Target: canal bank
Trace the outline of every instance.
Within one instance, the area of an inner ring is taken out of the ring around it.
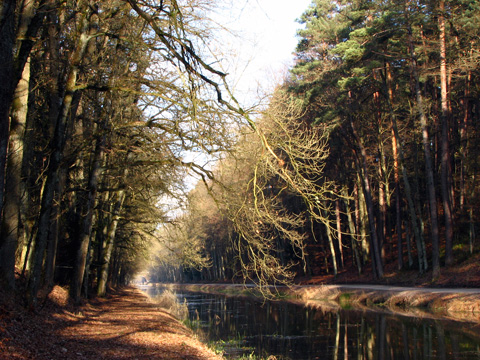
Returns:
[[[384,311],[407,316],[430,318],[444,318],[459,321],[480,322],[480,289],[411,287],[407,287],[380,285],[296,285],[289,287],[279,287],[271,292],[281,299],[310,306],[322,306],[334,309],[351,308],[367,311]],[[257,296],[262,296],[252,285],[229,284],[157,284],[175,290],[183,290],[226,295]]]
[[[337,303],[326,300],[313,300],[307,301],[289,296],[281,295],[281,300],[267,300],[251,295],[254,289],[237,285],[196,285],[184,286],[168,285],[169,291],[162,286],[149,287],[146,291],[154,297],[174,291],[180,303],[188,304],[189,320],[192,327],[203,340],[220,347],[226,359],[250,358],[259,359],[273,358],[294,360],[329,359],[416,359],[420,360],[443,359],[478,359],[480,355],[480,341],[479,322],[455,321],[434,315],[424,317],[412,314],[406,315],[393,312],[383,307],[373,308],[355,308],[347,306],[343,308]]]

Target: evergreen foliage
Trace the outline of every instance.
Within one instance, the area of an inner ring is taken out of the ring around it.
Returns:
[[[202,48],[211,34],[204,17],[210,2],[200,0],[155,2],[127,0],[61,2],[39,0],[26,3],[12,0],[0,5],[0,172],[1,194],[0,273],[2,284],[13,290],[17,284],[15,270],[23,281],[26,303],[35,307],[39,290],[57,283],[69,284],[72,297],[78,301],[92,290],[103,296],[108,284],[126,284],[145,262],[152,260],[151,280],[173,281],[249,279],[260,285],[291,283],[295,277],[349,271],[368,272],[381,279],[386,268],[415,269],[422,274],[431,270],[434,281],[442,269],[477,251],[478,211],[480,52],[478,2],[471,0],[334,1],[314,0],[301,17],[294,67],[272,95],[268,107],[254,120],[239,105],[228,87],[225,74],[212,66]],[[171,198],[186,202],[177,218],[172,218],[168,206]],[[184,194],[186,174],[193,174],[202,181],[188,194]],[[159,251],[148,255],[153,241]]]

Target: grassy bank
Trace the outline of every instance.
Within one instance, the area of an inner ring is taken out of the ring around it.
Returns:
[[[445,318],[456,320],[464,320],[480,322],[480,295],[476,294],[450,293],[444,293],[429,289],[415,288],[400,291],[390,290],[345,289],[340,286],[325,285],[321,286],[313,286],[295,287],[290,290],[301,300],[311,304],[315,301],[320,301],[341,308],[351,308],[367,310],[380,310],[407,315],[424,317]]]
[[[480,322],[480,294],[444,293],[439,292],[434,289],[416,288],[400,291],[390,290],[346,289],[341,286],[333,285],[311,285],[309,286],[294,286],[290,288],[283,287],[277,289],[277,295],[279,299],[291,301],[311,306],[325,307],[332,309],[351,308],[365,310],[387,311],[404,315],[437,318],[446,318],[461,321],[471,321]],[[261,293],[252,288],[239,285],[223,284],[168,284],[162,285],[172,289],[181,289],[191,291],[237,296],[261,296]]]

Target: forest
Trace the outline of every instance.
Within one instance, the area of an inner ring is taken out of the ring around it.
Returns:
[[[75,302],[92,295],[104,296],[108,287],[128,283],[138,273],[148,271],[150,281],[178,282],[207,281],[252,281],[258,285],[294,283],[296,277],[353,272],[382,279],[387,271],[413,270],[437,280],[443,269],[476,255],[480,246],[475,238],[479,219],[478,177],[480,41],[480,2],[473,0],[394,0],[314,0],[300,18],[294,65],[268,97],[247,108],[237,101],[215,40],[218,28],[208,15],[216,5],[214,0],[109,0],[98,2],[87,0],[4,0],[0,7],[0,203],[0,283],[10,291],[22,292],[27,306],[36,307],[39,294],[56,284],[67,285]]]

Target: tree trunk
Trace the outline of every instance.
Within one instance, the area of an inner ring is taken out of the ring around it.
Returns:
[[[17,5],[17,0],[4,0],[0,7],[0,58],[1,62],[0,71],[0,213],[3,208],[5,177],[8,144],[9,138],[9,113],[14,94],[15,84],[13,69],[14,69],[14,49],[16,33],[16,19],[15,12]],[[9,273],[14,270],[7,270],[6,274],[0,274],[9,278]],[[0,248],[5,247],[1,238]],[[1,269],[4,273],[4,264]],[[9,284],[10,280],[6,279]]]
[[[414,49],[413,36],[411,26],[408,26],[408,37],[410,54],[411,70],[415,88],[416,105],[420,121],[420,125],[422,136],[425,161],[425,167],[426,185],[428,197],[430,214],[432,245],[432,264],[433,278],[437,278],[440,273],[439,246],[439,233],[437,213],[437,208],[434,178],[430,148],[430,140],[428,132],[427,118],[425,114],[423,99],[420,89],[420,84],[417,69],[417,61]]]
[[[74,270],[74,275],[72,280],[71,295],[75,302],[79,301],[81,293],[81,289],[84,277],[85,269],[93,224],[94,222],[94,207],[95,207],[98,185],[102,172],[102,165],[106,141],[106,134],[101,134],[97,141],[93,163],[89,178],[88,189],[88,199],[85,208],[86,215],[83,222],[82,231],[80,235],[80,244],[77,252]],[[104,131],[104,129],[100,129],[100,131]]]
[[[340,201],[337,199],[335,202],[336,226],[338,242],[339,251],[340,255],[340,262],[341,268],[344,268],[344,259],[343,248],[342,237],[341,222]]]
[[[441,142],[441,184],[443,205],[445,224],[445,264],[448,266],[453,264],[453,222],[452,205],[450,197],[449,181],[450,177],[450,164],[448,123],[450,114],[447,91],[447,72],[446,49],[445,20],[444,16],[445,8],[445,0],[439,0],[439,7],[438,21],[439,31],[440,53],[440,67],[441,107],[441,121],[442,125]]]
[[[65,168],[61,168],[59,174],[59,179],[55,193],[54,207],[52,207],[51,226],[47,248],[45,267],[45,285],[49,287],[54,286],[54,281],[56,261],[57,251],[60,233],[60,223],[62,196],[64,193],[64,189],[67,176],[67,171]]]
[[[332,259],[332,264],[335,277],[338,273],[338,269],[336,255],[335,247],[333,241],[333,237],[331,231],[330,225],[328,222],[326,225],[325,223],[326,232],[330,250]]]
[[[1,218],[0,265],[0,270],[4,275],[9,287],[14,289],[15,283],[14,273],[16,258],[16,251],[19,237],[18,232],[20,219],[21,181],[22,183],[21,174],[23,158],[24,138],[28,106],[28,97],[30,77],[30,62],[27,62],[21,79],[18,83],[14,99],[12,105],[12,109],[7,167],[3,213]]]
[[[16,0],[3,0],[0,5],[0,116],[0,212],[3,208],[7,155],[9,136],[9,114],[17,85],[21,78],[32,48],[36,40],[37,33],[43,22],[43,18],[48,10],[44,0],[38,2],[33,0],[31,1],[20,2]],[[16,10],[19,10],[19,16],[16,16]]]
[[[403,260],[402,234],[402,223],[401,208],[400,185],[399,179],[398,158],[398,152],[397,150],[398,146],[396,138],[392,128],[392,150],[394,161],[394,170],[395,192],[395,202],[396,224],[397,246],[398,271],[404,267]]]
[[[30,189],[26,179],[29,179],[32,173],[31,160],[33,156],[34,149],[33,140],[33,130],[32,130],[34,119],[27,117],[25,126],[23,155],[21,171],[20,175],[22,180],[20,184],[20,197],[19,201],[20,205],[19,226],[18,233],[17,260],[17,265],[21,270],[26,262],[27,249],[33,237],[34,226],[35,222],[29,208],[33,206]]]
[[[354,259],[357,266],[358,272],[360,275],[362,272],[362,265],[358,250],[358,241],[357,234],[355,230],[355,226],[352,215],[347,194],[347,192],[344,188],[342,191],[342,196],[343,196],[346,209],[346,213],[348,221],[349,230],[351,239],[351,243]]]
[[[97,291],[97,296],[104,296],[106,292],[106,287],[108,279],[111,257],[112,254],[116,230],[125,198],[125,190],[118,190],[117,193],[117,201],[113,210],[112,218],[106,235],[105,247],[103,253],[104,255],[102,260],[99,279]]]
[[[468,222],[469,224],[469,249],[471,255],[472,253],[473,255],[476,236],[475,226],[475,222],[473,214],[473,206],[471,206],[468,212],[469,218]]]
[[[324,224],[327,237],[328,245],[330,250],[332,261],[332,265],[335,277],[338,273],[338,268],[335,247],[333,241],[333,236],[331,230],[331,226],[329,218],[325,212],[320,208],[319,211],[324,220]],[[322,231],[320,230],[319,234],[320,234],[321,241],[323,244],[324,240],[324,239]],[[325,256],[327,272],[328,274],[328,265],[327,256]]]
[[[362,261],[364,265],[368,260],[370,253],[369,247],[367,239],[366,228],[366,220],[369,216],[366,216],[366,208],[364,196],[363,192],[359,190],[359,185],[361,188],[361,176],[357,173],[357,180],[354,185],[355,203],[355,214],[357,231],[356,233],[360,235],[360,240],[362,252]]]
[[[406,239],[408,263],[410,269],[413,265],[412,248],[411,243],[411,239],[410,226],[408,222],[405,233]]]
[[[462,101],[463,109],[463,118],[460,124],[460,147],[459,151],[460,157],[460,213],[464,212],[467,195],[466,184],[467,183],[466,179],[468,172],[467,168],[468,150],[468,139],[467,134],[470,121],[470,90],[472,79],[472,74],[469,70],[465,81],[464,94]]]
[[[378,215],[377,225],[379,239],[378,240],[380,249],[380,253],[383,261],[385,260],[385,252],[386,230],[386,214],[387,210],[386,199],[386,193],[384,177],[382,166],[383,161],[384,160],[380,159],[380,164],[378,164],[378,175],[379,179],[378,188],[378,208],[379,206]],[[380,158],[384,157],[383,156],[383,144],[380,144]]]
[[[377,278],[382,278],[384,274],[383,271],[383,267],[377,233],[373,202],[371,193],[371,189],[366,161],[367,157],[366,151],[356,130],[352,119],[350,119],[350,125],[358,147],[359,147],[361,159],[359,159],[361,168],[360,175],[361,173],[363,191],[367,208],[367,212],[370,229],[370,241],[372,253],[372,266],[374,274]]]
[[[73,118],[75,114],[71,113],[74,96],[77,90],[77,78],[79,71],[79,67],[86,50],[90,38],[88,34],[88,23],[86,13],[81,20],[80,29],[81,29],[75,49],[70,60],[70,66],[65,87],[65,92],[57,121],[52,142],[53,150],[50,160],[46,180],[45,187],[41,201],[41,207],[39,219],[38,231],[32,256],[33,265],[29,277],[27,295],[27,301],[30,306],[36,306],[36,297],[40,284],[44,255],[48,240],[50,226],[51,214],[56,185],[59,180],[59,171],[64,154],[64,150],[66,142],[66,131],[68,119]],[[77,6],[81,7],[81,3]]]
[[[60,85],[58,80],[53,80],[58,78],[61,72],[60,67],[61,66],[60,55],[59,24],[57,12],[52,11],[48,15],[48,38],[46,51],[50,60],[48,68],[48,77],[54,81],[50,82],[48,89],[50,92],[49,113],[48,120],[50,124],[55,125],[60,113],[61,94],[59,92]],[[55,185],[53,204],[51,210],[51,223],[46,252],[45,271],[45,283],[48,287],[53,285],[55,270],[56,253],[58,244],[60,207],[63,193],[63,188],[67,173],[66,169],[60,167],[58,180]]]
[[[384,167],[385,162],[384,145],[382,139],[383,128],[382,125],[382,111],[380,103],[380,95],[378,91],[375,91],[373,95],[375,106],[375,119],[377,123],[377,132],[378,154],[379,161],[378,162],[378,198],[379,208],[377,220],[377,229],[378,241],[383,262],[385,259],[386,223],[387,203],[386,196],[387,198],[388,190],[386,184],[388,184]],[[377,79],[376,71],[373,71],[373,76],[376,81]]]
[[[403,149],[401,145],[401,140],[397,125],[396,116],[393,110],[393,93],[392,84],[393,82],[390,69],[390,65],[387,63],[386,68],[387,76],[387,80],[386,84],[388,97],[388,105],[390,113],[392,130],[393,134],[392,143],[394,147],[394,154],[396,167],[396,183],[398,183],[398,165],[400,165],[404,185],[405,195],[409,212],[410,223],[413,231],[417,246],[417,251],[419,268],[419,272],[422,273],[427,269],[427,260],[425,256],[423,256],[424,240],[417,221],[418,217],[416,212],[410,183],[405,166],[405,162]],[[397,199],[397,234],[399,237],[399,241],[401,241],[401,235],[398,231],[401,227],[398,217],[399,207],[399,195]]]

